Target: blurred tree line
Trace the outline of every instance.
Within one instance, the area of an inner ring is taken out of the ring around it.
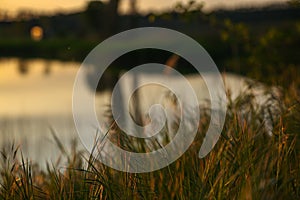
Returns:
[[[14,20],[5,20],[0,22],[0,56],[39,57],[54,59],[73,60],[82,61],[92,48],[108,37],[121,31],[137,27],[156,26],[170,28],[185,33],[199,42],[208,52],[214,60],[221,71],[229,71],[251,76],[266,81],[269,74],[281,75],[288,72],[288,76],[298,76],[300,63],[300,0],[293,0],[284,5],[273,5],[262,8],[252,8],[232,10],[219,10],[208,13],[203,12],[203,4],[190,1],[186,4],[178,3],[173,10],[166,11],[158,14],[152,13],[141,15],[136,10],[136,0],[131,0],[131,13],[121,15],[117,12],[121,0],[111,0],[106,3],[99,1],[92,1],[88,3],[84,11],[70,14],[59,14],[52,16],[39,15],[35,16],[25,12]],[[112,70],[127,69],[137,65],[149,62],[165,63],[173,53],[148,49],[127,53],[112,63]],[[30,29],[36,25],[43,29],[43,39],[39,41],[33,41],[30,37]],[[179,59],[178,70],[184,73],[191,73],[195,69],[183,59]],[[277,80],[280,81],[280,75]]]

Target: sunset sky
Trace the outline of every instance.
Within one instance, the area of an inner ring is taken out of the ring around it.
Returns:
[[[86,4],[90,0],[64,0],[60,1],[46,0],[1,0],[0,9],[1,12],[6,12],[10,14],[13,14],[20,10],[31,10],[37,12],[52,12],[63,11],[82,10]],[[273,2],[285,2],[288,0],[233,0],[229,1],[217,0],[195,0],[198,2],[204,2],[204,10],[210,10],[217,7],[232,7],[252,5],[259,5],[268,3]],[[187,2],[190,0],[137,0],[138,5],[137,5],[140,12],[146,12],[150,10],[153,11],[157,11],[165,9],[171,9],[178,2]],[[128,5],[129,0],[121,0],[121,12],[127,11]]]

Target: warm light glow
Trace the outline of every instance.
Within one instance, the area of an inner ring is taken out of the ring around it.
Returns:
[[[43,30],[42,28],[38,26],[34,26],[33,28],[32,26],[30,33],[31,31],[31,38],[36,41],[38,41],[42,39],[43,37]]]
[[[35,12],[41,13],[46,12],[69,12],[73,10],[84,10],[89,0],[75,0],[54,1],[46,0],[42,1],[38,0],[21,0],[23,1],[15,0],[1,0],[1,6],[0,11],[4,11],[10,14],[15,14],[21,10],[31,10]],[[204,2],[204,10],[208,11],[209,10],[222,7],[229,8],[234,8],[238,6],[246,6],[261,5],[265,4],[282,2],[286,2],[289,0],[234,0],[230,1],[216,0],[194,0],[197,2]],[[151,11],[159,11],[168,9],[172,9],[178,2],[186,3],[191,0],[167,0],[163,1],[159,0],[137,0],[137,7],[138,11],[143,13]],[[120,13],[128,12],[130,9],[129,5],[131,0],[120,0]],[[106,2],[109,0],[101,0]]]

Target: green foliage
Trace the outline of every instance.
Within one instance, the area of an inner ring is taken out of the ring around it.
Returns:
[[[179,13],[198,12],[197,11],[199,12],[202,11],[204,4],[202,3],[197,3],[196,1],[192,0],[191,0],[186,4],[185,4],[178,2],[177,5],[176,5],[174,10]]]
[[[290,6],[298,8],[300,7],[300,1],[298,0],[289,0],[288,3]]]
[[[297,80],[300,75],[299,67],[300,63],[300,51],[299,47],[300,39],[300,26],[298,21],[290,21],[280,28],[277,26],[268,25],[264,31],[259,32],[256,30],[257,26],[251,26],[244,23],[235,23],[228,19],[227,19],[222,22],[218,21],[212,16],[210,22],[216,27],[220,28],[219,36],[224,46],[227,46],[229,51],[228,54],[221,63],[226,71],[230,71],[250,76],[252,78],[268,83],[284,86],[286,89],[290,84],[289,80]],[[288,80],[284,79],[289,76]]]

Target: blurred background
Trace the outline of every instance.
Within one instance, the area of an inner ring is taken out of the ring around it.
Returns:
[[[117,0],[95,1],[79,0],[49,1],[25,0],[21,1],[13,0],[2,0],[0,8],[0,146],[7,145],[12,141],[21,145],[25,155],[30,155],[32,159],[41,161],[46,157],[53,160],[58,153],[54,149],[55,145],[51,138],[51,132],[58,134],[61,141],[66,144],[70,143],[70,138],[77,138],[72,118],[72,88],[75,77],[80,64],[91,50],[102,41],[111,36],[122,31],[138,27],[156,26],[173,29],[188,35],[200,43],[209,53],[221,72],[229,72],[244,75],[268,84],[276,85],[285,90],[294,90],[299,95],[300,39],[300,0],[235,0],[231,1],[209,0],[169,0],[165,1],[151,0]],[[129,69],[140,64],[151,62],[164,63],[173,55],[169,52],[147,49],[143,49],[123,55],[112,63],[103,77],[103,85],[98,87],[99,91],[112,88],[121,70]],[[194,68],[181,58],[177,64],[177,70],[185,74],[194,73]]]

